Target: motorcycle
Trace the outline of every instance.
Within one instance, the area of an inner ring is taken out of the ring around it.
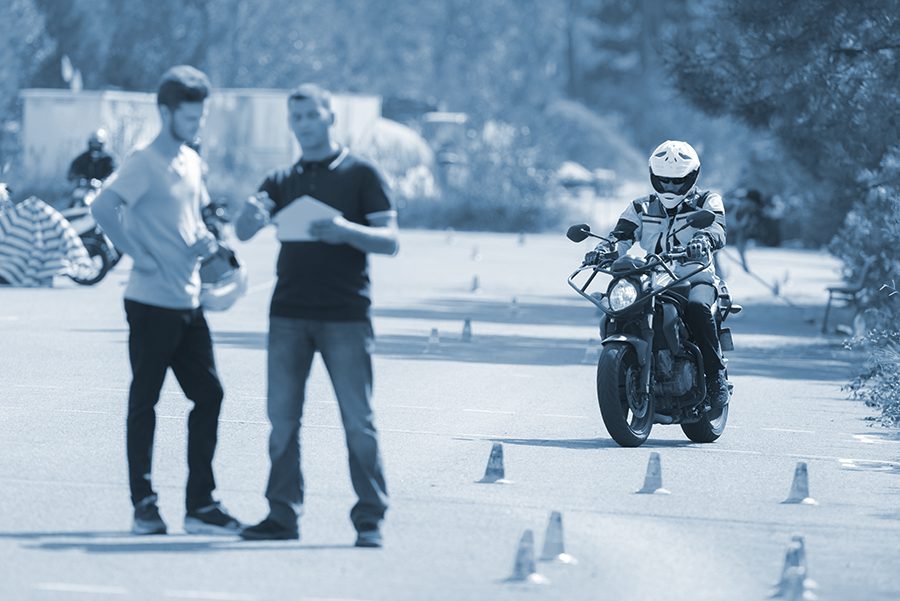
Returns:
[[[713,410],[707,400],[702,354],[690,336],[684,316],[691,285],[689,279],[711,266],[711,256],[694,268],[683,247],[677,246],[666,252],[647,254],[643,259],[629,255],[617,257],[615,242],[591,232],[588,224],[576,224],[567,229],[567,238],[576,243],[591,237],[601,241],[580,267],[567,278],[568,285],[601,310],[600,333],[602,344],[596,378],[598,402],[604,425],[613,439],[622,447],[638,447],[646,441],[654,424],[680,424],[685,435],[694,442],[709,443],[718,439],[725,430],[729,405]],[[722,351],[734,350],[730,328],[721,326],[729,314],[738,314],[743,308],[733,302],[724,282],[717,280],[718,300],[712,308]],[[688,216],[686,224],[668,235],[667,240],[687,227],[704,228],[713,223],[715,216],[710,210],[699,210]],[[605,292],[586,292],[599,274],[611,276]],[[582,286],[574,281],[583,273],[590,274]]]
[[[106,275],[122,259],[122,254],[103,232],[91,214],[90,205],[99,192],[102,182],[96,179],[81,179],[76,184],[71,195],[68,207],[61,210],[61,214],[66,218],[76,231],[87,251],[93,267],[88,270],[68,275],[72,280],[81,285],[93,285],[101,281]]]

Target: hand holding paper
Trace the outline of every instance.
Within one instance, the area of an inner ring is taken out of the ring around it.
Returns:
[[[310,233],[312,237],[320,241],[331,244],[341,244],[349,242],[354,230],[352,224],[342,216],[338,216],[332,219],[325,219],[314,222],[310,227]]]
[[[308,195],[304,195],[296,199],[275,215],[273,220],[277,227],[277,238],[282,241],[314,241],[322,239],[313,235],[311,231],[312,226],[321,222],[331,222],[338,218],[345,221],[338,210]]]

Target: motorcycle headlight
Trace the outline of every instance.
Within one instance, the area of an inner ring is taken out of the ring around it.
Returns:
[[[612,287],[609,293],[609,304],[611,309],[615,311],[619,311],[624,309],[635,302],[638,295],[638,291],[635,285],[629,281],[624,279],[616,282]]]

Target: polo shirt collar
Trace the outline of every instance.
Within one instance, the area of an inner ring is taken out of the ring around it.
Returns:
[[[303,171],[311,167],[325,168],[331,171],[337,168],[346,158],[349,154],[349,150],[345,147],[341,147],[340,151],[335,155],[320,160],[306,161],[301,158],[296,164],[295,168],[298,173],[303,173]]]

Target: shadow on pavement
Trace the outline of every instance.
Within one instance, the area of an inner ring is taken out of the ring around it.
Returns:
[[[373,307],[374,317],[426,320],[430,321],[445,320],[462,322],[466,319],[471,319],[473,323],[484,322],[518,324],[588,326],[596,324],[599,320],[593,307],[585,301],[580,301],[574,294],[571,302],[549,303],[517,302],[514,310],[511,300],[503,301],[474,298],[470,299],[437,299],[426,304],[409,307]]]
[[[608,438],[588,439],[548,439],[538,438],[534,439],[518,438],[485,438],[489,441],[515,445],[547,447],[571,449],[587,449],[622,448],[614,441]],[[652,448],[667,448],[691,446],[697,446],[696,443],[686,440],[657,440],[649,439],[641,446]]]
[[[352,544],[318,545],[305,545],[296,541],[278,541],[248,542],[232,539],[201,537],[177,534],[162,536],[137,536],[128,532],[102,531],[78,531],[72,532],[53,531],[49,532],[0,532],[0,539],[7,539],[27,541],[23,548],[54,551],[80,550],[91,553],[120,553],[175,552],[186,553],[216,551],[304,550],[347,549],[354,548]]]

